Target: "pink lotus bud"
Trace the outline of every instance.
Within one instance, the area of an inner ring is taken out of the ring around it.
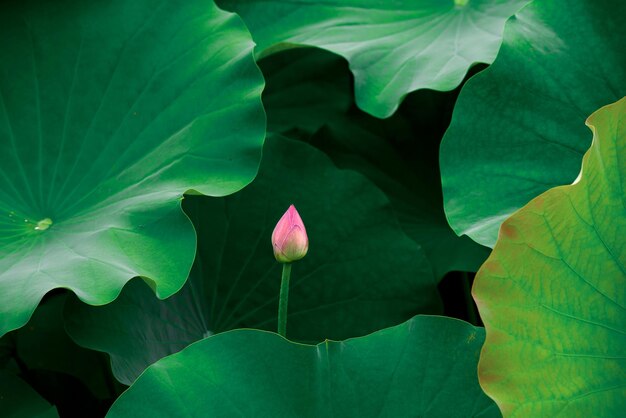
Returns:
[[[272,241],[274,253],[276,260],[282,263],[288,263],[299,260],[305,256],[308,250],[308,238],[305,227],[301,218],[294,205],[291,205],[278,222],[272,234]]]

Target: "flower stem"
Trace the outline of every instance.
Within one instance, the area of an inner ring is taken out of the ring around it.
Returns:
[[[286,338],[287,313],[288,303],[289,289],[289,285],[291,269],[291,263],[284,263],[283,266],[281,283],[279,300],[278,323],[278,334]]]

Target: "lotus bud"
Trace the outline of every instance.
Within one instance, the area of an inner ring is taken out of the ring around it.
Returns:
[[[304,257],[308,250],[308,239],[305,227],[301,218],[294,205],[291,205],[278,222],[272,234],[272,241],[275,259],[281,263],[290,263],[298,260]]]

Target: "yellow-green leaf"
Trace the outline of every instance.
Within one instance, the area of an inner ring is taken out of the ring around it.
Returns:
[[[487,330],[487,336],[479,367],[481,386],[498,404],[506,417],[620,417],[626,409],[626,98],[595,112],[587,121],[594,134],[592,146],[584,156],[581,173],[575,184],[551,189],[534,199],[505,222],[500,229],[500,236],[492,254],[478,273],[473,291]]]

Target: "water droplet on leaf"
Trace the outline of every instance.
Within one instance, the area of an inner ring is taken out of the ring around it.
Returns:
[[[44,219],[39,221],[36,226],[35,229],[36,230],[41,230],[39,231],[47,230],[52,224],[53,223],[51,219],[50,218],[46,218]]]

